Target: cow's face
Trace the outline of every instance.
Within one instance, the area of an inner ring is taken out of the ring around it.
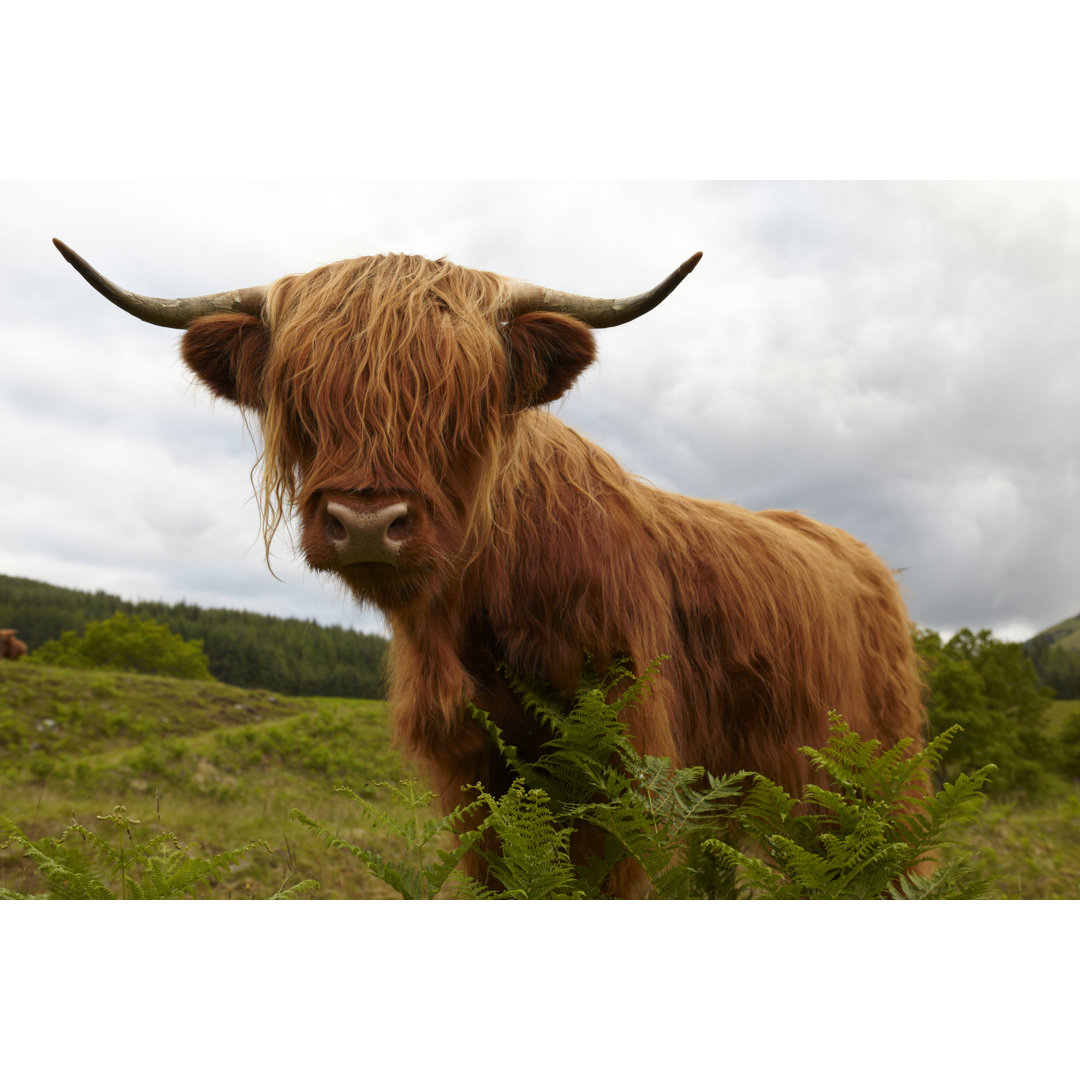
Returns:
[[[302,551],[312,568],[336,572],[357,596],[389,611],[405,608],[455,580],[492,524],[492,490],[506,442],[521,410],[559,398],[595,356],[591,332],[576,320],[559,314],[530,313],[505,321],[505,283],[500,277],[414,257],[388,256],[349,261],[281,281],[270,288],[263,317],[231,314],[211,315],[192,324],[181,343],[184,360],[207,387],[256,415],[263,435],[262,498],[267,544],[285,512],[298,513]]]
[[[659,305],[698,264],[699,251],[647,292],[621,299],[601,299],[554,290],[412,256],[379,256],[339,263],[271,285],[172,300],[142,296],[114,285],[59,239],[53,242],[62,255],[93,288],[129,314],[156,325],[187,329],[181,349],[186,363],[211,390],[256,415],[263,435],[261,504],[267,545],[286,512],[299,512],[302,550],[312,567],[337,572],[357,595],[391,611],[454,581],[494,529],[495,485],[521,411],[559,398],[595,356],[591,328],[623,325]]]

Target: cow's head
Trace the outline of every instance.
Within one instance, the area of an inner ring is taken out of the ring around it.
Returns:
[[[404,608],[456,576],[492,523],[490,496],[503,448],[521,411],[561,397],[596,354],[590,329],[628,322],[660,303],[698,263],[699,252],[650,292],[624,300],[600,300],[558,292],[416,256],[376,256],[336,263],[262,287],[170,302],[119,290],[61,242],[54,241],[65,258],[106,298],[142,320],[184,330],[182,358],[203,384],[256,417],[263,436],[261,497],[266,545],[288,510],[299,513],[303,553],[312,568],[337,572],[357,596],[389,611]]]

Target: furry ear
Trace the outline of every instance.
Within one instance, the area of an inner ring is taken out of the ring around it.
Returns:
[[[561,397],[596,356],[595,342],[591,330],[574,318],[560,314],[535,312],[525,314],[513,320],[507,328],[513,391],[511,404],[516,409],[545,404]]]
[[[181,341],[181,358],[201,382],[215,394],[243,407],[258,408],[261,403],[259,388],[261,372],[269,352],[269,333],[259,319],[250,315],[223,313],[198,318],[186,331]]]

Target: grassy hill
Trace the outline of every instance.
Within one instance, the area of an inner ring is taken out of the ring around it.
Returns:
[[[338,782],[359,790],[372,780],[396,780],[411,774],[391,746],[384,702],[294,697],[212,683],[4,662],[0,667],[0,818],[9,818],[29,837],[57,836],[73,819],[103,836],[113,827],[98,819],[120,804],[141,824],[132,827],[135,843],[161,831],[171,832],[203,854],[217,853],[257,839],[267,840],[275,852],[252,851],[240,866],[201,893],[210,897],[267,897],[283,885],[314,877],[322,887],[308,896],[366,898],[393,895],[347,855],[327,852],[323,843],[287,817],[295,806],[349,838],[397,857],[401,854],[365,832],[350,798],[331,789]],[[0,849],[0,885],[21,893],[42,890],[30,861],[13,846]]]
[[[1054,690],[1060,699],[1080,699],[1080,614],[1048,628],[1025,643],[1024,648],[1034,664],[1040,679]]]
[[[1044,640],[1048,646],[1061,646],[1070,650],[1080,652],[1080,613],[1041,632],[1032,641]]]

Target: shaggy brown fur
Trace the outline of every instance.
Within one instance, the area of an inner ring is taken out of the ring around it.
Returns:
[[[267,543],[289,507],[300,511],[302,547],[311,566],[337,573],[359,600],[380,606],[391,624],[390,703],[398,738],[425,767],[448,809],[457,804],[462,785],[478,781],[498,795],[508,783],[497,757],[464,708],[469,700],[492,713],[511,743],[534,750],[542,740],[497,673],[499,662],[572,695],[587,651],[603,666],[620,653],[641,665],[669,653],[652,695],[626,719],[640,750],[718,773],[753,768],[792,788],[810,777],[800,746],[825,743],[829,709],[836,709],[857,732],[889,743],[921,733],[922,702],[905,609],[892,575],[866,547],[839,531],[790,512],[757,512],[662,492],[630,477],[612,458],[539,407],[561,395],[596,355],[591,331],[567,316],[534,313],[505,322],[506,282],[494,275],[412,257],[386,255],[336,264],[272,285],[265,318],[218,314],[195,322],[183,339],[183,359],[212,390],[255,413],[263,433],[262,490]],[[331,502],[365,514],[400,504],[403,542],[397,563],[339,563],[326,511]],[[634,883],[620,876],[612,891],[628,896]]]
[[[16,632],[14,629],[0,629],[0,658],[16,660],[27,654],[28,648],[26,644],[15,636]]]

